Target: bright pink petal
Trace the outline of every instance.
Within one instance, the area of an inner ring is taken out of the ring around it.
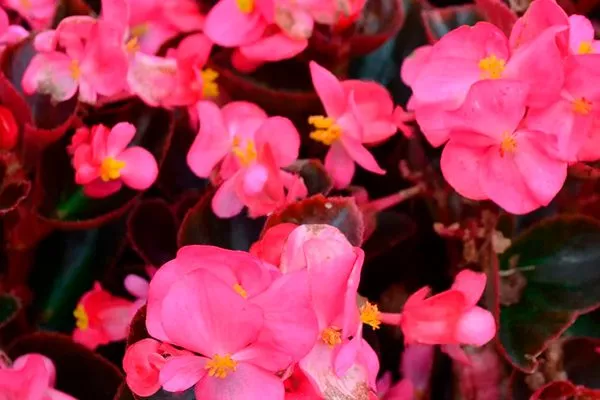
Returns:
[[[439,147],[449,139],[450,129],[455,125],[453,115],[445,110],[439,105],[434,104],[428,105],[422,105],[418,104],[415,108],[415,119],[425,137],[432,146]]]
[[[576,119],[577,117],[573,111],[571,103],[562,98],[548,107],[533,109],[529,109],[525,122],[527,128],[536,131],[548,133],[556,137],[557,151],[556,156],[566,161],[575,161],[577,154],[589,132],[581,126],[575,131]]]
[[[108,156],[115,157],[119,155],[128,145],[133,139],[135,135],[136,131],[135,126],[130,123],[124,122],[120,122],[115,125],[111,130],[107,138],[106,151]]]
[[[455,280],[450,290],[458,290],[465,296],[466,304],[467,306],[471,307],[476,305],[481,297],[485,288],[486,282],[486,274],[476,272],[466,269],[461,271],[456,275]]]
[[[164,390],[171,392],[179,392],[187,390],[198,382],[206,375],[207,371],[205,367],[207,360],[206,358],[192,355],[178,356],[168,358],[165,364],[160,371],[160,382]]]
[[[346,188],[350,183],[354,174],[355,168],[354,160],[350,156],[342,144],[337,142],[332,144],[325,158],[325,168],[326,170],[333,180],[336,188]]]
[[[145,279],[137,275],[131,274],[125,277],[124,281],[124,285],[127,291],[132,295],[139,299],[146,299],[148,295],[149,284],[148,280]]]
[[[121,171],[121,178],[124,184],[133,189],[140,190],[144,190],[150,187],[154,182],[158,174],[158,166],[153,154],[144,148],[135,146],[128,148],[117,157],[118,160],[125,162],[125,165]]]
[[[253,138],[257,129],[266,121],[268,117],[266,113],[258,106],[256,104],[244,101],[237,101],[226,104],[221,111],[230,136],[238,136],[241,138]]]
[[[409,57],[405,58],[401,68],[401,77],[404,83],[408,85],[408,86],[412,86],[418,75],[421,71],[425,63],[429,61],[431,53],[433,46],[428,45],[417,47]]]
[[[568,27],[569,22],[568,17],[564,10],[557,4],[556,0],[535,0],[522,17],[518,19],[514,26],[509,39],[511,48],[516,49],[538,38],[542,32],[551,27]],[[565,31],[559,38],[562,46],[566,48],[567,44],[567,32]]]
[[[123,368],[126,374],[126,381],[129,388],[136,394],[140,396],[147,397],[152,395],[160,389],[159,374],[158,368],[150,362],[152,355],[158,355],[160,344],[161,343],[153,339],[148,338],[137,342],[127,348],[123,361]]]
[[[32,94],[37,91],[37,92],[50,95],[55,101],[60,102],[70,99],[75,95],[78,87],[78,83],[73,77],[70,70],[71,60],[67,55],[57,52],[39,53],[32,58],[23,76],[22,83],[23,90],[28,94]]]
[[[172,286],[162,304],[161,317],[164,330],[172,343],[207,356],[211,357],[215,354],[232,354],[246,346],[257,337],[263,322],[262,312],[259,307],[250,304],[230,287],[203,268],[189,273],[185,278],[178,281]]]
[[[344,149],[353,160],[362,167],[367,170],[374,173],[382,175],[385,174],[385,170],[381,169],[373,156],[361,143],[356,140],[352,138],[347,136],[342,136],[341,143]]]
[[[571,15],[569,18],[569,46],[572,54],[580,54],[580,45],[587,42],[591,45],[595,35],[593,25],[589,19],[582,15]]]
[[[202,67],[207,63],[213,44],[207,36],[201,33],[193,34],[186,37],[180,42],[177,48],[177,55],[178,59],[189,59],[193,60],[197,67]]]
[[[238,364],[235,371],[222,379],[210,377],[206,377],[199,382],[195,389],[196,398],[208,400],[238,400],[242,392],[244,400],[284,400],[284,390],[283,381],[276,376],[250,364],[242,362]]]
[[[133,302],[127,302],[130,304],[112,307],[98,313],[98,317],[106,335],[110,341],[120,341],[127,338],[130,323],[135,312],[133,306]]]
[[[313,85],[319,97],[328,116],[336,118],[342,115],[345,111],[347,107],[347,100],[340,82],[332,73],[312,60],[309,64]]]
[[[266,61],[272,62],[279,61],[291,58],[301,53],[308,45],[307,39],[298,39],[292,38],[283,33],[279,33],[270,35],[251,43],[239,47],[241,54],[248,59]]]
[[[238,6],[236,0],[220,0],[210,11],[206,17],[204,28],[204,33],[215,43],[224,47],[235,47],[253,42],[261,37],[266,27],[266,22],[262,17],[260,13],[255,10],[249,13],[242,12]]]
[[[208,177],[217,163],[223,159],[231,147],[231,143],[227,129],[221,112],[216,104],[206,101],[201,101],[195,106],[200,120],[200,129],[187,155],[187,162],[189,166],[196,175],[204,178]]]
[[[88,184],[84,185],[84,194],[89,197],[96,198],[101,198],[109,196],[119,191],[122,186],[122,182],[119,180],[105,182],[100,179],[96,179],[96,180]]]
[[[479,307],[474,307],[467,312],[459,319],[455,336],[459,343],[477,346],[481,346],[487,343],[495,336],[496,328],[494,317],[490,312]]]
[[[297,130],[293,124],[289,119],[282,117],[270,117],[262,124],[255,134],[255,143],[259,149],[263,144],[268,143],[272,149],[275,160],[278,167],[285,167],[293,163],[298,157],[300,146],[300,136]]]
[[[461,144],[455,143],[451,140],[443,150],[440,162],[443,175],[447,182],[461,195],[467,198],[475,200],[482,200],[487,199],[487,195],[482,189],[478,182],[481,159],[485,156],[485,150],[478,148],[471,148]]]
[[[225,181],[217,190],[211,202],[213,212],[220,218],[230,218],[240,213],[244,207],[244,203],[240,199],[236,191],[236,185],[237,175]]]

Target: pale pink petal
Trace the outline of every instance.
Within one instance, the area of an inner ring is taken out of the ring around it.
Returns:
[[[140,190],[144,190],[150,187],[154,182],[158,174],[158,165],[153,155],[147,150],[141,147],[136,146],[128,148],[117,157],[118,160],[125,162],[125,165],[121,171],[121,178],[124,184],[133,189]]]
[[[594,27],[589,19],[582,15],[571,15],[569,18],[569,46],[572,54],[579,54],[579,48],[581,44],[586,42],[591,44],[594,39]]]
[[[285,395],[283,381],[276,376],[250,364],[242,362],[237,365],[236,370],[222,379],[207,376],[199,382],[195,389],[196,398],[206,400],[239,400],[241,395],[246,400],[284,400]]]
[[[260,13],[255,10],[249,13],[245,13],[240,10],[235,0],[220,0],[210,11],[206,17],[204,28],[204,33],[215,43],[224,47],[235,47],[253,42],[261,37],[266,27],[266,22],[263,18]]]
[[[71,60],[67,55],[57,52],[39,53],[32,58],[23,76],[22,83],[23,90],[28,94],[32,94],[37,91],[37,92],[50,95],[55,101],[60,102],[70,99],[75,95],[78,87],[78,83],[73,77],[70,70]]]
[[[354,174],[355,168],[354,162],[341,143],[336,142],[331,145],[330,149],[327,153],[325,159],[325,168],[326,170],[333,180],[335,187],[339,189],[347,187],[350,183]]]
[[[258,149],[264,144],[268,143],[272,150],[275,161],[278,167],[285,167],[293,163],[298,157],[300,146],[300,136],[297,130],[293,124],[289,119],[282,117],[270,117],[262,124],[255,134],[255,141]]]
[[[478,180],[481,160],[487,152],[483,149],[477,148],[470,148],[464,145],[455,143],[451,140],[443,150],[440,162],[443,175],[447,182],[461,195],[467,198],[475,200],[486,200],[487,196],[480,186]]]
[[[151,106],[160,106],[172,95],[173,89],[177,84],[177,63],[175,59],[153,56],[137,51],[130,63],[127,75],[127,82],[131,91],[138,96],[147,104]]]
[[[197,102],[196,108],[200,121],[200,129],[187,155],[187,162],[192,171],[198,176],[204,178],[208,177],[217,163],[223,159],[231,147],[231,143],[227,129],[221,112],[216,104],[206,101]]]
[[[124,306],[117,306],[108,308],[98,313],[98,318],[107,337],[110,341],[120,341],[126,339],[128,333],[131,320],[135,312],[133,308],[133,301],[129,304]]]
[[[57,40],[56,30],[49,30],[47,31],[38,33],[34,39],[34,47],[37,51],[42,52],[50,52],[56,50]]]
[[[339,117],[345,112],[348,105],[347,100],[340,82],[332,73],[312,60],[309,64],[313,85],[319,97],[328,116],[335,118]]]
[[[253,60],[269,61],[270,62],[279,61],[291,58],[301,53],[308,45],[307,39],[294,39],[282,33],[270,35],[251,43],[239,47],[241,53],[245,58]]]
[[[124,285],[127,291],[132,295],[139,299],[146,299],[148,295],[149,284],[148,280],[145,279],[139,276],[134,274],[130,274],[125,277],[124,281]]]
[[[96,180],[88,184],[84,185],[84,194],[89,197],[96,198],[101,198],[109,196],[119,191],[122,186],[122,182],[119,180],[105,182],[100,179],[96,179]]]
[[[481,346],[487,343],[495,336],[496,328],[494,317],[490,312],[479,307],[474,307],[461,316],[458,322],[457,329],[455,333],[456,340],[460,343],[477,346]]]
[[[168,358],[165,364],[160,371],[160,382],[164,390],[171,392],[179,392],[184,391],[195,385],[199,381],[206,375],[207,371],[205,367],[207,360],[206,358],[192,355],[178,356]]]
[[[217,190],[211,202],[213,212],[220,218],[230,218],[240,213],[244,207],[244,205],[236,193],[236,175],[226,180]]]
[[[124,122],[120,122],[115,125],[111,130],[107,138],[106,148],[107,156],[115,157],[119,155],[128,145],[133,139],[135,135],[136,131],[135,126],[130,123]]]
[[[266,167],[260,164],[256,163],[247,168],[243,173],[243,193],[250,195],[255,195],[262,191],[268,179],[268,171]]]
[[[467,307],[472,307],[476,305],[483,294],[486,284],[486,276],[484,273],[480,273],[467,269],[461,271],[456,275],[455,280],[451,288],[453,290],[459,290],[465,297]]]
[[[371,172],[382,175],[385,174],[385,170],[380,168],[372,154],[358,141],[346,135],[343,135],[340,141],[344,149],[351,158],[358,164],[365,169]]]

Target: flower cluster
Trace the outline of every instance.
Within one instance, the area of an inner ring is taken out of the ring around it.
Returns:
[[[365,253],[360,248],[352,246],[341,232],[329,225],[287,225],[275,234],[268,234],[252,248],[254,254],[264,254],[264,249],[278,245],[279,254],[271,253],[266,261],[247,253],[200,245],[181,247],[175,259],[162,266],[150,282],[146,314],[146,328],[151,337],[135,343],[127,349],[124,364],[129,387],[139,396],[149,396],[162,389],[168,392],[180,392],[193,389],[198,399],[243,399],[325,398],[352,396],[363,398],[374,395],[379,364],[375,352],[363,338],[364,325],[377,330],[383,322],[400,327],[404,333],[407,344],[482,345],[495,335],[495,323],[490,313],[476,306],[485,285],[485,275],[469,271],[461,272],[450,290],[428,298],[429,288],[424,288],[411,296],[401,314],[381,313],[375,305],[356,295]]]
[[[413,57],[406,61],[402,69],[402,78],[414,91],[407,108],[413,111],[423,132],[432,145],[439,146],[446,142],[441,161],[442,172],[449,183],[459,194],[474,200],[490,199],[511,213],[522,214],[548,204],[565,183],[568,163],[600,158],[597,129],[600,94],[595,84],[600,78],[600,54],[596,54],[599,47],[591,22],[581,15],[567,16],[554,0],[535,0],[514,26],[509,38],[493,25],[482,21],[473,27],[463,26],[442,37],[436,44],[417,49]]]

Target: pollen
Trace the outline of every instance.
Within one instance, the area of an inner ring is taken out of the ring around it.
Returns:
[[[242,166],[246,167],[256,160],[257,156],[256,148],[253,140],[247,139],[244,147],[241,143],[241,141],[237,136],[233,140],[233,146],[232,151],[239,161]]]
[[[507,153],[513,153],[516,151],[517,147],[517,142],[514,136],[507,132],[502,135],[500,146],[499,152],[500,150],[500,156],[503,157]]]
[[[124,168],[126,164],[124,161],[117,160],[112,157],[106,157],[103,161],[100,167],[100,178],[105,182],[106,182],[120,178],[122,168]]]
[[[79,80],[81,73],[80,65],[78,60],[72,59],[69,68],[71,76],[74,80]]]
[[[31,0],[20,0],[19,2],[24,9],[29,10],[33,7],[32,6]]]
[[[342,130],[340,126],[336,124],[334,119],[329,117],[319,116],[309,116],[308,122],[315,127],[315,130],[310,133],[310,138],[314,140],[322,143],[326,145],[331,145],[340,138],[342,134]]]
[[[203,84],[202,89],[204,97],[217,97],[219,94],[219,89],[218,84],[215,82],[219,75],[215,70],[208,68],[201,70],[202,84]]]
[[[229,354],[221,355],[215,354],[206,364],[204,368],[208,370],[208,376],[214,377],[222,379],[226,378],[228,374],[234,372],[237,366],[237,361],[233,360]]]
[[[327,328],[322,331],[321,335],[321,339],[324,343],[333,348],[335,346],[342,343],[341,329],[333,326]]]
[[[497,79],[501,78],[503,72],[505,67],[505,60],[499,59],[493,54],[480,60],[478,65],[482,73],[481,76],[482,79]]]
[[[581,41],[578,47],[577,53],[580,54],[589,54],[593,53],[592,41]]]
[[[140,50],[140,45],[139,40],[137,36],[133,36],[126,44],[125,46],[128,53],[132,54]]]
[[[83,306],[83,305],[79,304],[76,308],[73,313],[73,315],[76,319],[76,327],[81,330],[87,330],[89,326],[89,319],[88,315]]]
[[[234,291],[239,294],[242,298],[246,299],[248,296],[247,291],[239,284],[237,283],[233,285],[233,287]]]
[[[379,329],[381,324],[380,317],[380,313],[377,305],[367,302],[360,307],[360,319],[362,323],[371,326],[375,330]]]
[[[254,9],[255,3],[254,5],[254,0],[236,0],[237,5],[241,12],[246,14],[251,13]]]
[[[573,112],[584,115],[586,115],[590,113],[592,109],[592,102],[582,97],[582,98],[575,99],[572,103],[572,108]]]
[[[149,30],[149,26],[145,23],[142,23],[135,26],[130,29],[130,33],[132,37],[139,38],[145,35]]]

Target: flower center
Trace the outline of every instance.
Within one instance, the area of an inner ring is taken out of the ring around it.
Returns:
[[[592,41],[581,41],[578,47],[577,53],[580,54],[589,54],[593,53]]]
[[[507,153],[513,153],[516,151],[517,147],[517,142],[515,138],[511,133],[505,132],[502,136],[500,147],[499,151],[502,158]]]
[[[500,79],[505,67],[505,61],[496,57],[494,54],[480,60],[478,65],[482,73],[481,75],[482,79]]]
[[[254,9],[254,0],[236,0],[236,3],[241,12],[246,14],[251,13]]]
[[[246,291],[240,284],[237,283],[233,285],[233,287],[234,291],[239,294],[242,298],[246,299],[248,295]]]
[[[210,68],[206,68],[201,71],[202,82],[203,84],[202,89],[204,97],[217,97],[219,94],[219,89],[217,84],[215,81],[219,75],[217,72]]]
[[[89,326],[89,318],[85,309],[83,305],[79,304],[74,311],[73,314],[76,319],[76,325],[78,329],[83,330],[87,330]]]
[[[342,343],[341,329],[333,326],[327,328],[322,331],[321,336],[321,340],[326,344],[331,347],[335,346]]]
[[[370,326],[375,330],[379,329],[381,323],[380,318],[380,313],[377,305],[367,302],[362,306],[360,308],[360,318],[361,322]]]
[[[573,112],[580,114],[585,115],[589,114],[592,109],[592,102],[582,97],[582,98],[575,99],[572,103],[572,108]]]
[[[131,54],[135,53],[135,52],[139,51],[140,47],[138,36],[134,36],[126,43],[125,47],[127,52]]]
[[[204,368],[208,370],[208,375],[212,377],[223,379],[230,373],[236,371],[237,362],[231,358],[229,354],[222,355],[215,354],[206,364]]]
[[[121,174],[121,169],[125,167],[126,163],[123,161],[117,160],[112,157],[106,157],[103,161],[100,167],[100,176],[103,181],[106,182],[120,178]]]
[[[131,28],[130,31],[131,36],[134,37],[138,38],[144,36],[149,30],[148,24],[144,23],[141,23]]]
[[[29,10],[33,7],[32,6],[31,0],[21,0],[19,1],[21,5],[24,9]]]
[[[314,140],[322,143],[326,145],[330,145],[340,138],[342,134],[342,130],[340,126],[336,124],[334,119],[329,117],[319,116],[309,116],[308,122],[315,127],[315,130],[310,133],[310,138]]]
[[[69,68],[71,76],[74,80],[79,80],[79,79],[81,75],[81,71],[80,66],[78,60],[72,59]]]
[[[242,166],[246,167],[256,160],[257,156],[256,148],[253,140],[250,139],[246,140],[245,147],[241,144],[241,140],[237,137],[234,137],[233,142],[233,146],[232,150],[233,154],[237,157]]]

